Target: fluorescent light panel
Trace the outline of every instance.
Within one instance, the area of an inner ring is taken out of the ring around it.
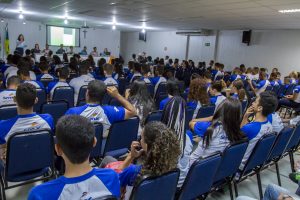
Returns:
[[[300,12],[300,9],[289,9],[287,10],[280,10],[277,12],[284,13],[293,13]]]

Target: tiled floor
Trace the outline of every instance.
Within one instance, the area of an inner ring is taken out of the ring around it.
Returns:
[[[291,191],[296,191],[297,187],[298,186],[289,180],[288,175],[291,171],[290,167],[290,163],[288,157],[287,157],[285,158],[279,162],[279,167],[281,176],[282,186]],[[239,195],[248,196],[259,199],[258,198],[258,194],[257,181],[255,176],[252,177],[248,179],[250,180],[246,180],[238,185],[239,191]],[[28,193],[30,189],[33,185],[29,185],[27,186],[21,187],[16,189],[12,189],[7,191],[7,200],[23,200],[27,198]],[[267,169],[261,173],[261,177],[262,181],[263,189],[264,190],[268,184],[272,183],[277,184],[277,179],[275,170],[275,166],[273,166],[269,169]],[[217,193],[215,193],[211,195],[206,199],[211,200],[230,200],[229,191],[225,191],[225,194]],[[299,156],[296,156],[296,159],[300,158]]]

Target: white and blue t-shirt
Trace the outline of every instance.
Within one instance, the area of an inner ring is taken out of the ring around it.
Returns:
[[[236,74],[232,74],[229,79],[230,82],[235,82],[233,81],[243,78],[241,76]]]
[[[300,90],[300,85],[299,85],[295,87],[294,92],[293,90],[294,95],[297,94],[297,97],[294,101],[294,102],[299,103],[300,103],[300,94],[299,96]]]
[[[261,137],[267,134],[269,134],[273,132],[272,124],[268,121],[270,120],[266,120],[265,122],[257,122],[255,121],[247,124],[242,127],[242,132],[248,137],[249,141],[249,143],[245,154],[242,160],[242,162],[239,168],[241,169],[239,170],[243,170],[244,167],[246,162],[251,154],[256,144]]]
[[[107,76],[107,77],[103,79],[103,82],[108,86],[113,86],[113,85],[118,87],[118,81],[110,76]]]
[[[214,104],[215,104],[215,111],[216,111],[218,107],[226,98],[224,95],[218,95],[216,96],[212,96],[210,99],[211,103]]]
[[[68,115],[79,115],[87,118],[93,123],[100,123],[103,125],[104,135],[105,137],[107,134],[107,132],[111,125],[115,122],[120,121],[125,119],[125,110],[123,107],[107,106],[101,106],[97,104],[86,104],[86,105],[79,107],[70,108],[65,114]]]
[[[163,77],[161,77],[157,76],[159,77],[154,77],[150,78],[151,83],[153,84],[155,88],[154,89],[154,94],[156,94],[157,89],[160,83],[163,83],[168,81]]]
[[[118,176],[113,170],[109,169],[98,169],[94,168],[88,173],[79,177],[69,178],[62,176],[55,180],[50,181],[35,187],[31,190],[28,199],[31,200],[43,200],[47,199],[52,200],[56,199],[63,200],[69,200],[73,199],[80,200],[89,200],[96,199],[107,196],[112,195],[118,198],[120,197],[120,185],[119,181]]]
[[[142,77],[141,79],[147,84],[151,84],[151,80],[147,77]]]
[[[206,147],[202,140],[199,142],[197,147],[190,157],[190,163],[189,161],[190,166],[197,160],[201,157],[206,157],[211,155],[219,151],[223,152],[226,147],[230,144],[230,142],[221,124],[218,124],[214,129],[210,142],[208,147]],[[206,131],[211,124],[211,122],[197,122],[195,126],[197,130],[197,135],[201,136],[203,138],[204,135]]]
[[[6,90],[4,90],[0,92],[0,106],[7,105],[13,105],[17,103],[14,102],[14,98],[16,95],[16,90],[8,89]]]
[[[166,105],[170,100],[172,98],[168,97],[164,99],[160,102],[159,109],[159,110],[163,110]]]
[[[187,102],[187,107],[194,109],[193,118],[191,119],[195,119],[196,118],[199,111],[202,106],[200,102],[198,101],[191,101]]]
[[[77,101],[79,93],[81,87],[89,84],[89,82],[94,81],[92,80],[96,80],[95,79],[86,74],[87,75],[82,75],[76,78],[74,78],[70,81],[69,85],[74,88],[74,102],[76,106],[77,102]]]
[[[216,77],[223,77],[224,76],[224,72],[220,71],[216,71],[214,78],[214,80],[215,80],[219,79]]]
[[[50,80],[54,80],[56,78],[50,74],[41,74],[37,76],[37,80],[40,81],[44,79]]]
[[[29,83],[36,87],[36,89],[44,89],[44,86],[41,82],[32,80],[27,80],[29,81],[25,81],[22,83]]]
[[[269,80],[263,80],[259,81],[259,82],[255,87],[257,88],[256,95],[258,96],[263,92],[266,90],[267,86],[271,85],[270,84]]]
[[[39,114],[31,113],[33,114],[19,115],[11,119],[5,120],[0,121],[0,144],[5,144],[10,136],[14,133],[19,132],[35,131],[43,129],[47,129],[53,131],[54,127],[53,119],[51,115],[47,114]]]
[[[282,85],[282,84],[281,80],[277,80],[279,81],[276,80],[275,81],[271,81],[270,84],[271,86],[275,86]]]
[[[59,81],[58,82],[54,81],[55,82],[51,82],[48,84],[47,93],[48,94],[50,94],[50,99],[52,99],[54,92],[57,87],[70,87],[70,86],[67,82],[63,82]]]
[[[278,133],[280,133],[284,127],[282,120],[278,114],[279,113],[274,112],[274,113],[268,115],[268,117],[267,117],[269,122],[272,124],[273,132]]]
[[[130,80],[130,83],[134,81],[133,80],[136,78],[134,77],[142,77],[142,74],[140,73],[134,73]]]

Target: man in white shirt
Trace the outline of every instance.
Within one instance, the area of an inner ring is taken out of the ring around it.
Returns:
[[[90,62],[85,60],[80,64],[79,71],[80,76],[76,78],[74,78],[70,81],[69,85],[74,88],[74,98],[75,106],[77,103],[78,97],[80,89],[83,86],[88,85],[89,82],[95,79],[93,78],[88,75],[88,70],[91,66],[90,67]]]

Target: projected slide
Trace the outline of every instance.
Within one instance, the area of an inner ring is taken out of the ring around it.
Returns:
[[[80,46],[79,42],[79,29],[75,28],[60,27],[52,26],[47,26],[47,43],[52,46],[58,46],[61,44],[63,44],[65,46]]]

